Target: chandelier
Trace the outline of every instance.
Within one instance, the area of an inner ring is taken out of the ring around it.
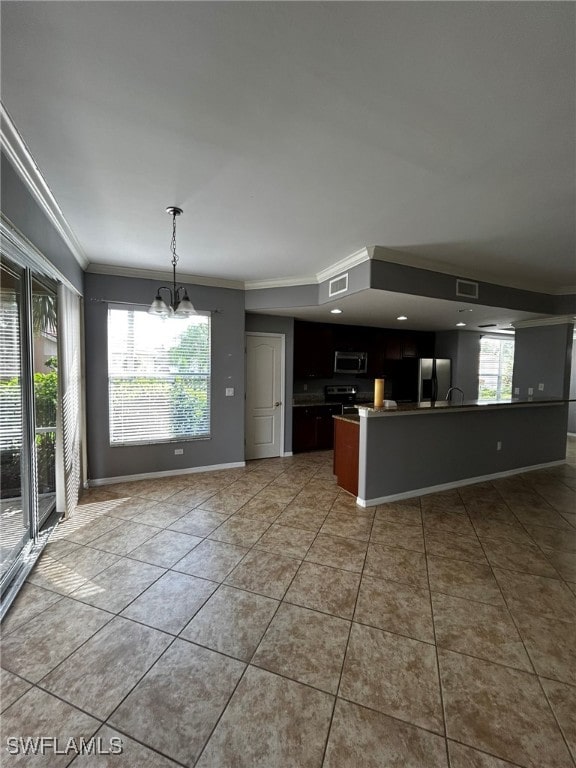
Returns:
[[[171,245],[173,276],[173,287],[161,286],[157,289],[157,293],[147,313],[154,315],[164,317],[185,317],[197,314],[188,296],[187,290],[180,286],[176,288],[176,266],[178,262],[178,256],[176,252],[176,217],[184,213],[181,208],[174,206],[166,207],[166,212],[172,216],[172,236]],[[165,302],[160,293],[163,290],[169,291],[170,298],[169,305]]]

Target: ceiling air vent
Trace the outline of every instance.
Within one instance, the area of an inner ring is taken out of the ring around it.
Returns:
[[[477,326],[480,328],[492,328],[497,327],[497,324],[482,324]]]
[[[348,273],[346,273],[334,278],[329,282],[329,298],[339,294],[346,292],[348,289]]]
[[[456,296],[461,297],[472,299],[478,299],[478,283],[459,279],[456,279]]]

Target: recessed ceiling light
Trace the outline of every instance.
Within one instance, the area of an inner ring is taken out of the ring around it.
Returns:
[[[457,327],[461,327],[466,326],[466,323],[462,322],[458,322],[456,325]]]
[[[341,314],[342,312],[342,310],[337,308],[333,308],[335,309],[330,310],[330,313],[335,314]]]
[[[402,315],[397,317],[397,320],[404,321],[408,319],[407,316]]]
[[[474,309],[464,308],[462,309],[461,309],[456,310],[460,313],[468,312],[472,312],[473,310]]]

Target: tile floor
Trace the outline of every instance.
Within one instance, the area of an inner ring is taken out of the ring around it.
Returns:
[[[576,749],[576,441],[571,441],[566,465],[364,510],[334,484],[330,452],[259,461],[238,469],[107,486],[86,493],[74,518],[60,525],[4,622],[2,661],[3,758],[8,737],[53,736],[62,740],[99,737],[105,750],[114,736],[122,740],[123,754],[10,756],[2,764],[118,768],[315,768],[575,768]]]

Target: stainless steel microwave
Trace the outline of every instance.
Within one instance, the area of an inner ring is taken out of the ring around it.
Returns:
[[[363,352],[351,352],[335,351],[334,370],[335,373],[355,373],[359,374],[366,373],[367,369],[367,353]]]

